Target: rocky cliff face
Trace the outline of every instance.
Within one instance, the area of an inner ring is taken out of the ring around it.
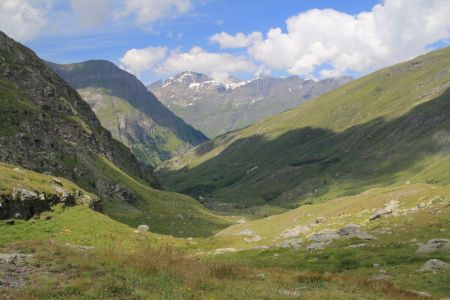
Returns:
[[[80,93],[83,98],[92,108],[100,120],[103,126],[110,130],[113,136],[131,149],[138,159],[147,164],[154,164],[173,157],[208,139],[202,133],[192,127],[176,116],[163,105],[158,100],[136,77],[122,70],[110,62],[98,60],[66,65],[49,64],[58,74]]]
[[[266,76],[246,81],[231,78],[225,82],[218,82],[208,76],[193,72],[184,72],[165,81],[158,81],[148,86],[149,90],[155,94],[161,102],[187,122],[199,129],[211,138],[229,131],[244,127],[261,119],[292,108],[307,100],[336,88],[350,81],[349,77],[332,78],[320,81],[304,80],[297,76],[285,78],[277,78]]]
[[[0,31],[0,161],[22,166],[43,173],[47,173],[70,178],[85,187],[102,195],[107,193],[102,183],[110,181],[96,161],[102,156],[123,170],[156,186],[157,182],[149,172],[145,172],[144,168],[127,148],[112,138],[110,132],[104,129],[88,104],[82,100],[78,94],[29,49],[16,42]]]

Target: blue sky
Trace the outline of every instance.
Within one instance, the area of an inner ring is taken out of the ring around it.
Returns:
[[[220,80],[232,75],[246,79],[262,73],[269,73],[276,76],[298,75],[307,78],[320,78],[347,74],[359,76],[374,70],[412,57],[434,48],[448,45],[450,34],[450,3],[446,0],[387,0],[383,1],[355,0],[260,0],[256,1],[220,0],[50,0],[45,4],[37,0],[4,0],[0,7],[0,29],[18,39],[31,48],[44,59],[59,63],[77,62],[92,59],[107,59],[133,73],[146,83],[184,71],[196,71],[206,73]]]

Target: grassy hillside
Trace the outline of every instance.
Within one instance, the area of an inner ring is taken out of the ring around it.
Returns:
[[[99,158],[94,162],[110,180],[126,187],[132,191],[136,196],[136,201],[129,202],[119,200],[105,201],[104,204],[106,214],[119,221],[135,227],[141,224],[146,224],[150,226],[150,230],[154,232],[181,237],[206,236],[212,235],[231,223],[227,220],[210,212],[193,198],[181,194],[156,190],[150,187],[144,182],[130,176],[122,171],[107,160],[103,158]]]
[[[13,226],[0,220],[0,253],[16,253],[31,254],[28,263],[18,263],[8,268],[26,270],[26,276],[20,276],[21,287],[3,286],[0,290],[0,297],[11,299],[100,299],[178,299],[260,299],[265,297],[276,299],[423,299],[412,290],[425,291],[437,297],[444,297],[449,295],[448,283],[449,271],[421,273],[416,271],[430,258],[450,261],[449,253],[415,254],[420,242],[424,243],[433,238],[448,238],[450,227],[448,223],[450,191],[447,187],[428,185],[407,185],[394,188],[374,189],[360,195],[332,200],[329,204],[307,205],[284,214],[236,225],[226,229],[213,238],[180,239],[137,231],[133,228],[113,220],[84,206],[64,207],[57,205],[52,210],[30,220],[17,220]],[[377,240],[363,241],[356,239],[344,239],[333,242],[323,250],[307,251],[307,237],[324,229],[337,229],[349,223],[361,224],[364,230],[376,236]],[[52,192],[53,177],[1,164],[2,191],[21,185],[32,190]],[[320,216],[323,221],[295,238],[304,241],[300,249],[280,248],[275,245],[287,238],[279,237],[283,232],[298,226],[315,224]],[[398,201],[399,205],[394,212],[373,221],[366,221],[372,212],[383,207],[391,201]],[[238,234],[244,230],[253,230],[263,238],[255,242],[245,242],[246,236]],[[204,255],[223,247],[242,250],[234,253],[219,255]],[[389,280],[372,280],[371,276],[379,274],[379,268],[387,272]],[[65,187],[77,190],[81,188],[61,178]],[[264,246],[270,248],[252,250],[253,246]],[[6,279],[16,278],[16,273],[10,273]],[[364,247],[348,248],[363,243]],[[4,275],[0,268],[0,279]]]
[[[235,264],[211,261],[194,256],[192,252],[182,249],[195,242],[155,234],[150,232],[141,232],[81,205],[70,207],[55,204],[52,209],[29,220],[16,220],[14,224],[0,220],[0,279],[2,283],[0,298],[13,299],[147,299],[222,299],[226,298],[239,299],[260,299],[267,296],[273,299],[295,298],[298,292],[298,285],[304,286],[301,294],[311,300],[330,296],[336,299],[348,299],[347,295],[350,291],[356,299],[378,299],[382,297],[396,296],[405,300],[410,292],[386,283],[374,284],[368,281],[350,279],[337,275],[319,278],[317,274],[310,272],[288,271],[250,267]],[[2,194],[19,187],[42,193],[55,193],[55,178],[6,164],[0,164],[0,190]],[[71,181],[60,178],[61,185],[72,192],[87,193]],[[4,258],[11,254],[29,258],[18,258],[11,264]],[[314,284],[318,279],[321,285]]]
[[[306,205],[286,213],[228,227],[196,250],[214,254],[216,249],[233,248],[239,251],[233,253],[213,256],[214,260],[237,263],[251,266],[283,268],[320,273],[326,272],[344,274],[365,278],[382,273],[388,275],[385,279],[404,288],[428,292],[437,297],[444,297],[450,295],[448,281],[450,270],[445,270],[434,272],[416,272],[430,259],[439,259],[446,262],[450,262],[450,253],[446,251],[430,253],[416,253],[419,247],[434,238],[450,238],[450,186],[442,186],[421,184],[384,188],[375,188],[355,196],[339,198],[320,204]],[[339,238],[326,245],[324,249],[308,250],[313,241],[309,240],[316,233],[339,230],[349,224],[360,225],[362,230],[377,239],[367,240],[355,237]],[[369,220],[374,213],[390,204],[397,203],[393,211],[373,220]],[[253,241],[249,239],[256,236],[261,238]]]
[[[450,71],[450,48],[445,48],[425,55],[410,61],[381,70],[355,81],[291,110],[264,120],[241,130],[229,133],[199,146],[188,153],[162,164],[159,169],[159,175],[165,185],[173,190],[204,197],[207,202],[232,202],[241,207],[266,204],[292,207],[312,200],[326,200],[340,196],[353,195],[373,187],[386,185],[423,182],[445,184],[450,183],[448,146],[450,125]]]

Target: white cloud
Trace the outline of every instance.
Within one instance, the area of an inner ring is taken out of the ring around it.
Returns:
[[[24,41],[31,40],[39,34],[47,24],[47,13],[52,4],[52,1],[15,0],[2,0],[0,3],[0,29],[12,37],[20,41]]]
[[[110,12],[107,0],[71,0],[70,2],[73,10],[77,16],[81,25],[84,27],[92,27],[96,25],[100,24],[108,18]]]
[[[341,74],[349,70],[363,73],[407,59],[427,51],[426,46],[443,39],[448,39],[450,35],[450,6],[448,0],[386,0],[381,4],[376,5],[370,12],[363,12],[356,15],[351,15],[330,9],[320,10],[316,9],[301,13],[288,19],[286,33],[279,28],[271,29],[264,40],[255,43],[248,48],[249,54],[255,59],[272,69],[286,70],[291,73],[308,76],[325,65],[330,67],[321,71],[321,75],[326,77]],[[228,45],[243,39],[230,36],[222,32],[213,39],[217,42],[221,41]]]
[[[173,51],[157,70],[158,72],[168,74],[186,71],[191,71],[209,74],[216,79],[221,80],[226,79],[230,74],[240,72],[250,72],[255,71],[256,68],[253,63],[249,61],[247,57],[241,56],[237,56],[226,53],[210,53],[198,47],[194,47],[188,52],[182,53],[178,51]]]
[[[219,44],[222,49],[229,48],[243,48],[248,47],[254,44],[262,41],[262,32],[253,32],[248,35],[242,33],[238,33],[234,36],[231,35],[225,32],[221,32],[210,37],[211,42]]]
[[[168,49],[165,47],[147,47],[149,48],[137,49],[131,49],[126,52],[120,60],[121,64],[122,62],[121,68],[125,69],[125,70],[138,76],[145,71],[149,71],[156,67],[156,65],[163,61],[166,56]]]
[[[135,17],[138,25],[143,26],[149,26],[154,22],[165,18],[172,17],[189,12],[192,8],[192,4],[191,0],[123,0],[123,7],[120,12],[117,13],[117,17],[122,18],[130,16]]]

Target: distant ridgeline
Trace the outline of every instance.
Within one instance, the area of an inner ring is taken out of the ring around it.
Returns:
[[[155,94],[162,103],[187,122],[204,132],[208,137],[213,138],[221,134],[244,127],[259,120],[292,108],[308,100],[342,85],[350,81],[350,77],[344,77],[331,78],[319,81],[305,80],[297,76],[293,76],[285,78],[277,78],[265,76],[246,81],[230,78],[224,82],[219,82],[208,76],[193,72],[185,72],[164,81],[158,81],[146,87]]]

